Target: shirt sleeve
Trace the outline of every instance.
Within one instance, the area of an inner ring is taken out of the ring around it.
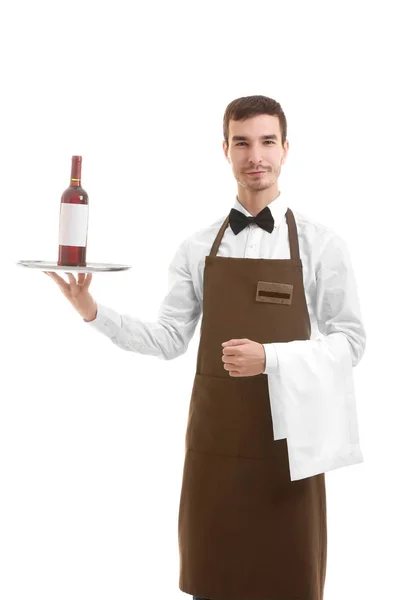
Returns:
[[[264,374],[276,373],[278,369],[278,363],[277,354],[274,343],[266,343],[268,344],[263,344],[265,352],[266,362],[265,371],[264,369]]]
[[[276,352],[276,360],[272,360],[272,366],[270,371],[266,365],[266,372],[283,375],[283,369],[286,377],[290,370],[286,369],[289,364],[294,377],[298,375],[298,369],[307,370],[312,378],[324,378],[336,359],[335,352],[342,346],[333,341],[331,336],[343,335],[347,342],[347,348],[350,353],[352,367],[356,366],[364,354],[366,343],[366,335],[362,319],[357,287],[352,265],[347,246],[343,239],[332,231],[324,243],[316,264],[316,287],[315,312],[320,336],[312,340],[297,340],[285,343],[266,344],[266,356],[272,346]]]
[[[179,356],[185,352],[193,335],[202,311],[200,303],[196,295],[188,263],[187,248],[187,240],[183,240],[169,266],[168,273],[168,291],[159,308],[157,319],[151,322],[142,320],[127,314],[122,315],[108,307],[98,303],[98,311],[95,319],[87,324],[106,336],[121,349],[148,355],[152,355],[162,359],[170,360]]]

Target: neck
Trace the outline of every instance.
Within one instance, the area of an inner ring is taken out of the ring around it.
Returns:
[[[260,211],[271,203],[279,196],[280,192],[277,187],[273,186],[270,188],[254,192],[254,191],[242,187],[238,188],[237,199],[241,204],[252,216],[256,216]]]

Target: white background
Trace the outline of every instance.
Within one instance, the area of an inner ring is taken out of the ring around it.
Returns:
[[[182,239],[230,212],[237,186],[222,150],[222,119],[226,105],[236,97],[255,94],[269,95],[280,102],[288,119],[289,154],[280,179],[280,189],[290,197],[290,206],[335,229],[349,243],[368,337],[366,354],[355,370],[360,436],[365,463],[327,473],[328,529],[328,565],[324,600],[394,598],[398,592],[399,495],[398,490],[398,338],[399,152],[398,31],[394,3],[322,2],[140,2],[17,2],[2,3],[0,44],[2,80],[0,137],[2,190],[1,265],[0,516],[0,600],[189,599],[178,588],[179,564],[177,526],[187,414],[198,345],[198,328],[186,354],[171,362],[123,351],[81,321],[54,282],[42,273],[14,266],[18,259],[57,260],[59,198],[69,183],[71,155],[83,155],[82,182],[90,197],[88,260],[132,264],[130,272],[95,274],[91,288],[96,301],[146,320],[154,320],[167,288],[167,267]]]

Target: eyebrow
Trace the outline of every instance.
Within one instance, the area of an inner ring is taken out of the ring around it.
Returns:
[[[244,141],[249,139],[248,137],[244,136],[235,135],[232,137],[232,141]],[[276,135],[275,134],[271,134],[269,135],[265,135],[260,137],[260,139],[264,140],[269,139],[276,140],[278,139]]]

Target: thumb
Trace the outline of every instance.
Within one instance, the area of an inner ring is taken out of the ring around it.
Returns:
[[[242,345],[247,343],[250,341],[246,338],[242,339],[232,339],[226,342],[222,343],[223,348],[224,347],[229,346]]]

